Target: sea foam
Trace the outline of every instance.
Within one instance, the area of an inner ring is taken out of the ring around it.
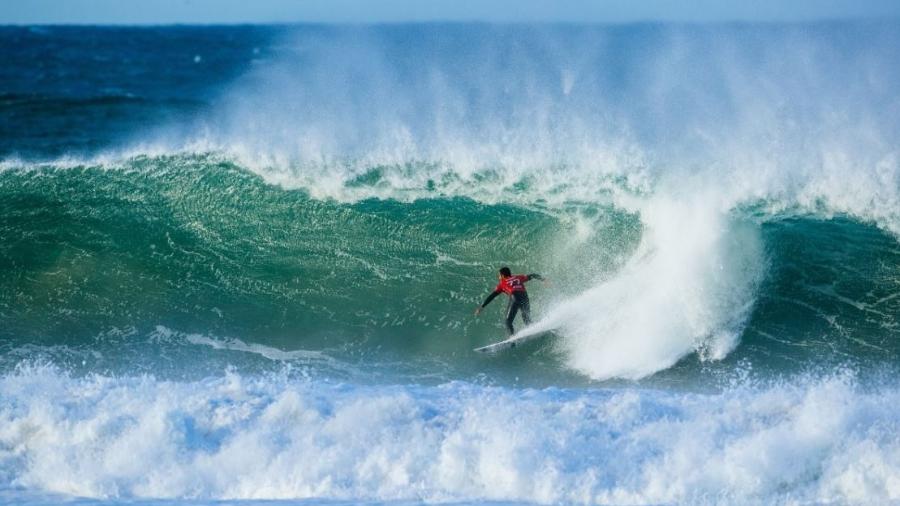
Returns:
[[[541,503],[808,502],[879,502],[900,499],[900,440],[897,436],[899,391],[895,386],[861,389],[850,373],[769,385],[737,384],[711,394],[637,389],[511,389],[456,382],[434,387],[367,387],[278,377],[244,377],[233,371],[198,382],[163,381],[149,377],[70,377],[50,367],[24,367],[0,379],[0,474],[4,487],[23,487],[34,492],[109,499],[167,498],[216,499],[334,499],[430,501],[508,500]]]

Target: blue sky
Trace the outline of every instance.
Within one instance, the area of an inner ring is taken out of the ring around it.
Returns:
[[[646,21],[707,22],[714,21],[805,21],[827,19],[862,18],[900,18],[900,0],[607,0],[498,0],[494,1],[464,0],[0,0],[0,24],[39,24],[43,23],[114,24],[223,23],[315,22],[340,23],[402,22],[409,21],[566,22],[588,22],[611,23]]]

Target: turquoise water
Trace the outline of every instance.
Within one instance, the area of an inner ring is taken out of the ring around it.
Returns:
[[[616,275],[639,247],[644,227],[638,214],[597,203],[481,203],[467,197],[451,197],[426,189],[435,196],[408,201],[368,199],[347,203],[311,198],[308,192],[275,187],[245,168],[208,156],[138,158],[114,167],[93,166],[12,168],[0,174],[3,235],[21,240],[4,242],[1,252],[10,274],[2,282],[4,362],[9,371],[22,359],[39,357],[80,371],[163,373],[194,377],[239,364],[261,371],[272,367],[272,356],[307,358],[328,369],[324,355],[352,365],[353,374],[375,374],[384,380],[446,381],[486,374],[504,383],[517,377],[531,386],[591,384],[590,377],[566,371],[566,359],[552,340],[490,361],[468,351],[503,336],[499,303],[480,319],[470,313],[493,287],[494,265],[524,265],[528,271],[547,272],[554,284],[531,288],[539,316]],[[891,366],[897,359],[897,291],[900,280],[900,249],[891,234],[846,218],[757,216],[746,210],[733,212],[762,240],[761,260],[767,268],[755,284],[734,289],[754,290],[752,308],[739,335],[741,345],[721,361],[699,361],[688,350],[672,371],[659,370],[657,379],[730,369],[745,360],[770,373],[795,372],[828,365]],[[599,303],[593,309],[604,315],[624,308]],[[259,353],[235,353],[234,347],[248,348],[257,344]],[[199,346],[204,359],[194,360]]]

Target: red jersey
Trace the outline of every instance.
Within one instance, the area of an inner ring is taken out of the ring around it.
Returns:
[[[511,295],[515,292],[525,292],[525,282],[529,280],[528,275],[514,275],[501,280],[495,288],[495,292],[502,292]]]

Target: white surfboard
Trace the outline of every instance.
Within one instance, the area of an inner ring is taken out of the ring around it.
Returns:
[[[518,345],[531,340],[551,333],[552,332],[547,330],[541,331],[535,331],[529,332],[530,329],[526,329],[521,332],[514,335],[502,341],[493,343],[485,346],[473,349],[474,351],[484,353],[495,353],[507,349],[516,347]]]

